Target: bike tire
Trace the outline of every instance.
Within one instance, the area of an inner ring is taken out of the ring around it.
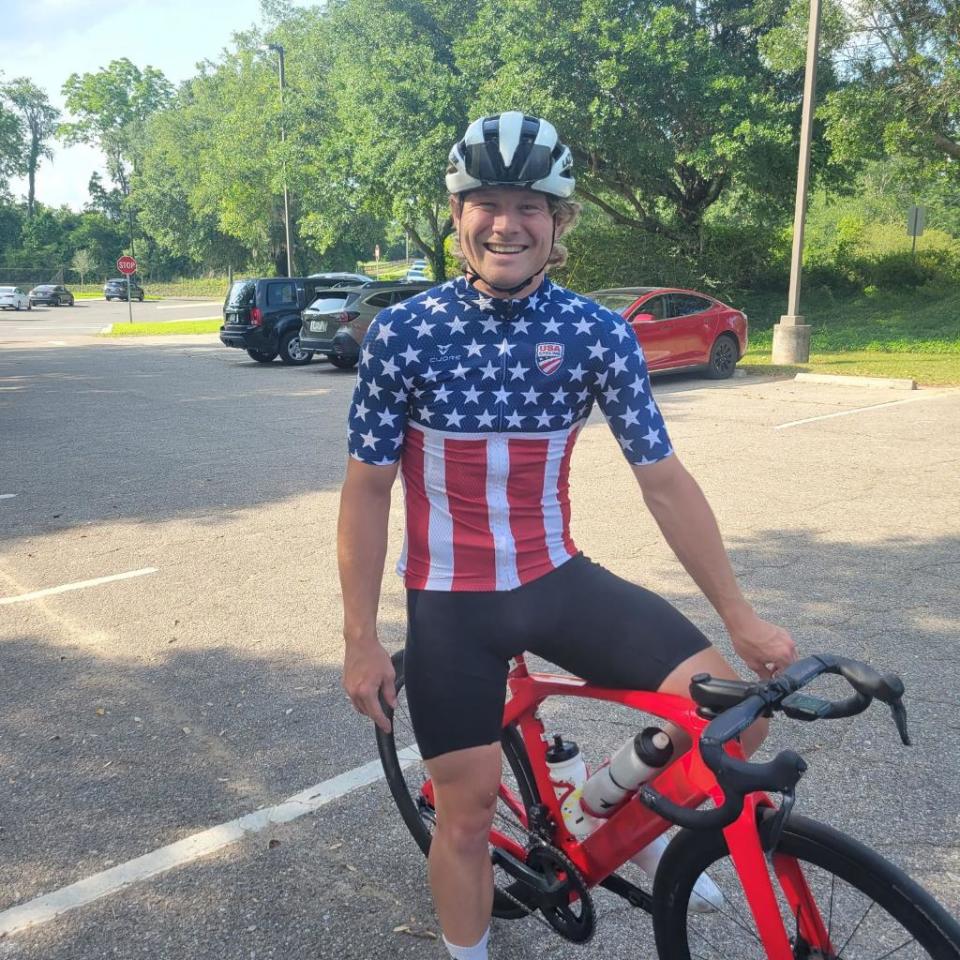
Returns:
[[[397,709],[393,710],[383,703],[386,714],[391,721],[390,734],[376,729],[377,748],[392,797],[409,832],[425,856],[429,854],[435,812],[418,802],[426,771],[417,770],[419,764],[415,761],[412,769],[405,772],[400,753],[414,744],[412,730],[408,718],[401,722],[405,708],[403,652],[399,651],[392,656],[397,694]],[[501,743],[504,757],[526,811],[540,801],[534,778],[522,739],[515,727],[504,728]],[[518,907],[497,888],[494,895],[493,915],[502,919],[519,919],[529,912]],[[396,735],[398,728],[404,744],[398,749]]]
[[[810,952],[798,936],[794,941],[794,956],[828,959],[890,956],[898,960],[927,957],[933,960],[960,960],[960,926],[932,896],[897,867],[866,846],[828,826],[800,816],[790,816],[774,851],[799,862],[829,931],[834,953]],[[660,960],[766,957],[758,939],[721,831],[684,831],[675,836],[657,871],[654,889],[653,928]],[[722,891],[724,904],[715,914],[696,914],[688,910],[690,894],[697,879],[705,870]],[[856,944],[872,932],[878,947],[866,953]],[[760,824],[761,837],[767,841],[772,819],[766,813]],[[837,881],[870,902],[862,911],[857,897],[837,888]],[[789,935],[798,929],[779,897]],[[828,892],[823,886],[826,877],[831,878]],[[722,924],[731,931],[724,937]],[[744,939],[748,932],[757,942]]]

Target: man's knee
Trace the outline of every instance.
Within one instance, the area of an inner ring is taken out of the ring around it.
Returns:
[[[501,772],[501,764],[499,743],[460,751],[429,761],[427,765],[433,781],[437,814],[437,832],[448,845],[465,854],[486,850],[496,808]]]

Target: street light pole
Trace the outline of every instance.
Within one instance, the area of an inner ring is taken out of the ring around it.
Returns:
[[[288,277],[293,277],[291,237],[290,225],[289,202],[286,167],[285,136],[285,129],[282,114],[280,132],[281,142],[284,147],[282,160],[283,166],[283,181],[284,215],[286,246],[286,252]],[[278,53],[279,63],[279,76],[281,111],[283,110],[284,104],[285,74],[285,49],[280,43],[270,43],[266,47]]]
[[[820,0],[810,0],[808,36],[801,127],[790,280],[787,312],[774,327],[772,358],[775,363],[790,363],[809,361],[810,326],[803,323],[805,318],[799,314],[800,289],[809,175],[812,126],[816,102],[816,80],[820,25]]]

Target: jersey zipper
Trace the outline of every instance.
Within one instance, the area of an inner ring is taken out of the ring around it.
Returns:
[[[508,301],[507,316],[505,320],[500,321],[501,326],[504,330],[503,334],[504,340],[501,344],[508,339],[509,324],[513,321],[514,301]],[[501,357],[501,365],[500,374],[501,388],[505,390],[508,355],[507,351],[503,350]],[[499,405],[498,422],[498,432],[503,432],[503,427],[506,402]]]

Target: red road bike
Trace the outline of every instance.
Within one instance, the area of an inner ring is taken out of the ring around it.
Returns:
[[[889,705],[904,745],[908,744],[902,682],[894,675],[881,675],[866,664],[829,654],[807,657],[768,682],[726,681],[699,674],[691,684],[691,698],[597,687],[573,676],[530,672],[523,657],[514,660],[509,676],[502,737],[504,772],[490,844],[496,879],[494,916],[511,919],[535,916],[571,941],[586,942],[595,929],[594,888],[602,887],[650,913],[660,960],[757,957],[772,960],[903,960],[926,957],[936,960],[960,960],[960,924],[903,871],[857,841],[828,826],[792,813],[795,788],[807,765],[796,752],[786,749],[764,764],[746,761],[737,737],[759,717],[780,714],[806,721],[854,716],[878,699]],[[565,826],[545,755],[555,728],[574,725],[587,757],[600,762],[642,725],[644,713],[681,727],[699,748],[689,749],[587,836],[578,840]],[[417,751],[406,707],[402,652],[393,657],[399,697],[390,735],[377,730],[378,748],[391,792],[407,827],[425,854],[436,822],[431,783]],[[673,826],[681,827],[669,843],[649,892],[630,878],[630,857]],[[801,690],[821,674],[839,674],[853,689],[852,695],[832,701]],[[688,909],[692,890],[703,872],[715,883],[722,898],[711,913]],[[783,796],[778,806],[768,794]]]

